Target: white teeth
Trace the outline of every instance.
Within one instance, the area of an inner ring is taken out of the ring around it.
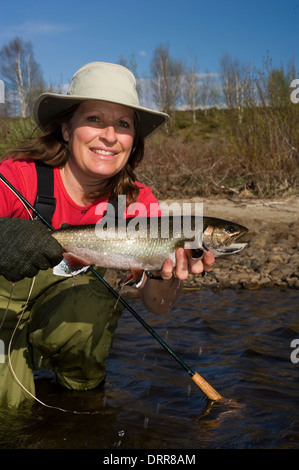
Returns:
[[[100,154],[106,156],[111,156],[115,155],[115,152],[103,151],[105,150],[92,149],[93,151],[94,152],[98,154]]]

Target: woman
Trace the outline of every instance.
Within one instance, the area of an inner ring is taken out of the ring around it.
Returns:
[[[7,349],[10,344],[10,367],[7,360],[0,367],[0,405],[16,406],[36,394],[32,369],[47,368],[55,371],[58,382],[69,389],[84,390],[95,387],[105,380],[105,360],[110,351],[117,322],[121,314],[121,307],[102,284],[88,271],[77,276],[65,276],[57,266],[62,259],[63,249],[41,222],[31,220],[32,214],[8,187],[0,181],[1,206],[0,211],[0,337]],[[55,209],[50,220],[55,230],[63,224],[95,224],[100,220],[99,207],[105,207],[119,195],[126,195],[127,208],[123,217],[127,216],[130,203],[141,202],[148,216],[151,205],[158,203],[151,190],[135,180],[134,170],[143,157],[144,139],[161,127],[169,119],[166,114],[139,106],[134,77],[129,70],[119,65],[95,62],[83,66],[74,76],[67,95],[45,93],[37,99],[34,111],[35,119],[43,134],[26,142],[0,163],[0,173],[32,204],[43,202],[37,196],[38,190],[37,161],[46,165],[46,182],[53,177]],[[154,273],[163,280],[143,278],[140,293],[144,305],[154,313],[166,313],[177,298],[180,283],[188,274],[211,270],[214,259],[212,253],[206,253],[204,260],[192,260],[187,250],[181,249],[177,251],[175,273],[172,260],[166,260],[160,273]],[[99,269],[100,274],[104,274],[104,269]]]

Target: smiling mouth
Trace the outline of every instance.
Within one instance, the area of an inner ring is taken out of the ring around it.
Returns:
[[[114,157],[118,154],[116,152],[108,151],[107,151],[100,149],[91,148],[91,151],[99,155],[106,157]]]

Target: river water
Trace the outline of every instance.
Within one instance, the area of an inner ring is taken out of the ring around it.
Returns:
[[[129,300],[130,304],[190,368],[202,375],[224,398],[221,402],[210,403],[183,368],[126,309],[119,323],[112,351],[107,364],[108,373],[104,387],[87,392],[70,392],[62,390],[48,378],[37,383],[38,397],[46,403],[70,410],[65,413],[36,403],[15,413],[1,410],[0,415],[0,449],[224,449],[299,449],[299,348],[299,323],[298,318],[299,290],[262,289],[258,290],[226,290],[217,292],[185,289],[172,312],[163,317],[157,317],[144,310],[138,300]]]

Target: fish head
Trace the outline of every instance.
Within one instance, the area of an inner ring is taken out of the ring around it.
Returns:
[[[248,232],[247,228],[237,223],[215,218],[209,218],[204,221],[203,234],[203,246],[205,250],[212,251],[216,257],[218,256],[237,253],[246,247],[247,243],[246,241],[242,242],[241,238]]]

